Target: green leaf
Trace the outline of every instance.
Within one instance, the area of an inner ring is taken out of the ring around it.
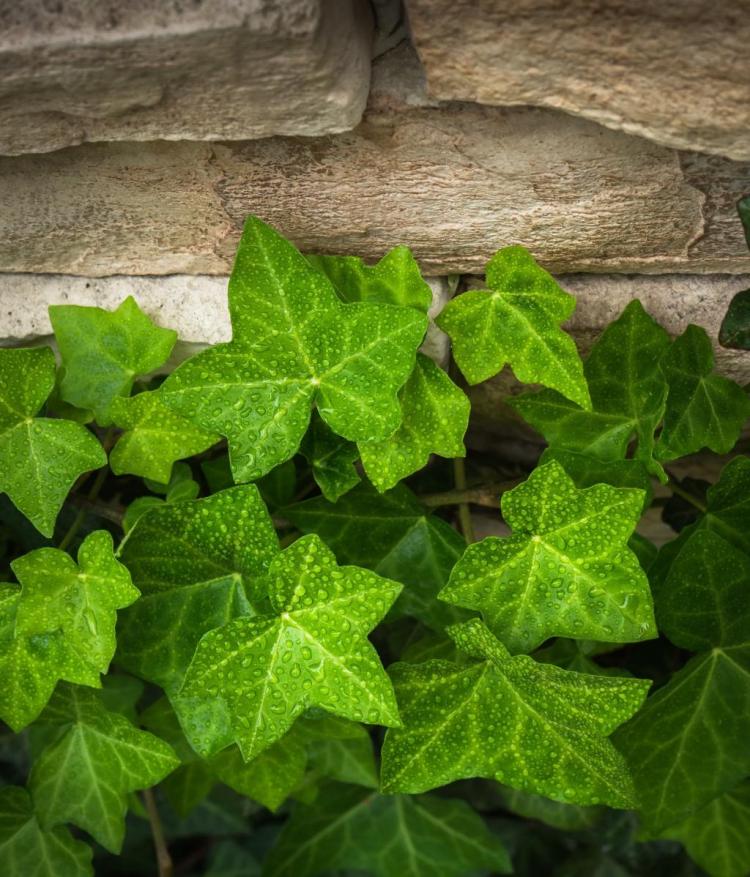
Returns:
[[[261,870],[257,860],[251,853],[232,840],[223,840],[212,846],[208,862],[208,868],[203,872],[202,877],[260,877]]]
[[[77,565],[64,551],[52,548],[42,548],[16,559],[11,566],[22,587],[16,622],[16,635],[28,637],[62,632],[64,640],[64,659],[58,671],[59,677],[70,682],[97,687],[101,685],[100,674],[107,672],[116,648],[115,630],[117,610],[128,606],[138,599],[139,591],[132,583],[127,569],[114,558],[112,536],[107,531],[97,531],[88,535],[79,548]]]
[[[313,477],[327,500],[334,502],[353,487],[361,480],[353,464],[359,459],[359,452],[356,445],[336,435],[319,415],[314,414],[309,428],[301,444],[300,450],[310,465]]]
[[[183,503],[162,505],[146,513],[128,533],[119,550],[120,559],[129,569],[143,597],[121,617],[118,662],[131,672],[158,684],[171,694],[176,693],[199,641],[206,632],[222,626],[238,616],[253,614],[252,602],[262,600],[265,595],[260,579],[278,552],[278,541],[270,517],[255,485],[243,485],[226,490],[207,498]]]
[[[4,682],[0,689],[0,716],[16,733],[35,719],[44,707],[52,693],[68,655],[63,634],[60,630],[29,636],[19,636],[16,632],[17,621],[21,596],[21,588],[0,582],[0,675]]]
[[[468,424],[471,403],[466,395],[437,364],[422,354],[418,354],[416,364],[407,382],[398,394],[402,412],[402,423],[393,435],[381,441],[371,442],[360,442],[358,446],[366,473],[378,490],[382,491],[392,488],[402,479],[424,467],[433,453],[448,458],[466,456],[463,440]]]
[[[171,747],[151,734],[136,728],[121,714],[108,711],[96,693],[83,688],[64,685],[58,688],[40,719],[42,725],[54,729],[55,739],[34,762],[29,783],[42,825],[48,828],[64,822],[70,822],[85,830],[110,852],[119,853],[124,835],[128,793],[155,785],[179,764]]]
[[[663,460],[670,460],[696,452],[706,447],[720,454],[728,453],[737,441],[742,427],[750,414],[750,398],[736,383],[713,373],[714,355],[709,337],[702,328],[691,325],[674,342],[662,360],[662,368],[669,385],[663,428],[656,447],[656,455]]]
[[[387,792],[419,793],[463,778],[482,777],[495,779],[507,785],[567,803],[586,805],[605,803],[612,807],[629,808],[635,803],[635,793],[626,763],[606,737],[639,708],[651,682],[644,680],[585,675],[538,663],[526,655],[512,657],[477,618],[448,629],[460,648],[477,660],[459,664],[437,660],[418,665],[394,664],[390,669],[401,711],[403,728],[388,730],[383,748],[382,787]]]
[[[552,277],[536,263],[530,253],[519,245],[501,249],[487,264],[486,279],[489,291],[468,291],[448,303],[437,319],[437,325],[451,337],[455,361],[470,384],[479,383],[497,374],[508,362],[519,380],[526,383],[540,383],[555,390],[587,410],[591,404],[581,363],[574,342],[559,326],[571,316],[575,306],[575,298],[563,291]]]
[[[309,715],[295,725],[308,742],[309,765],[320,775],[342,782],[360,785],[369,788],[378,788],[378,779],[371,738],[367,730],[359,724],[328,715],[315,718]]]
[[[43,535],[51,537],[57,516],[71,487],[82,474],[106,464],[106,455],[96,438],[83,425],[66,420],[35,417],[55,386],[55,360],[51,349],[44,348],[0,350],[0,492],[6,492],[13,503]]]
[[[631,459],[603,461],[589,455],[568,450],[546,448],[539,461],[539,465],[554,461],[563,467],[578,488],[586,488],[603,483],[618,487],[636,488],[643,492],[643,508],[644,512],[650,505],[653,497],[652,481],[646,468],[641,461]]]
[[[358,257],[344,256],[308,255],[307,259],[311,265],[326,276],[344,302],[371,301],[411,307],[426,313],[432,302],[432,291],[422,277],[417,263],[408,247],[398,246],[389,251],[374,266],[368,266]]]
[[[750,288],[740,291],[733,296],[726,313],[722,321],[719,332],[719,343],[725,348],[745,350],[750,349]]]
[[[470,609],[480,610],[489,627],[512,652],[529,652],[550,636],[605,640],[609,642],[628,642],[657,636],[648,581],[627,541],[639,520],[643,498],[640,491],[601,484],[579,491],[559,464],[552,462],[536,468],[527,481],[502,495],[501,506],[504,519],[515,533],[509,538],[489,537],[470,546],[455,567],[439,598]]]
[[[60,387],[62,399],[80,408],[93,410],[98,421],[102,426],[111,423],[110,405],[116,396],[129,396],[135,376],[148,374],[163,365],[169,357],[177,339],[177,333],[172,330],[158,328],[141,310],[133,297],[129,295],[114,312],[99,308],[70,305],[54,305],[49,307],[49,315],[63,362],[63,375]]]
[[[439,629],[464,617],[464,613],[435,599],[439,590],[447,581],[451,570],[465,548],[466,542],[447,523],[426,511],[411,492],[403,485],[381,495],[365,484],[355,488],[333,504],[321,498],[316,498],[285,508],[282,514],[304,532],[318,534],[334,552],[341,563],[349,563],[368,568],[379,574],[400,582],[406,586],[396,604],[395,610],[412,615],[432,627]]]
[[[747,597],[750,578],[750,559],[714,532],[705,531],[694,534],[673,564],[665,581],[659,584],[655,592],[659,626],[676,646],[691,650],[706,650],[691,659],[668,683],[649,698],[640,713],[617,733],[616,743],[630,763],[640,799],[640,811],[645,826],[652,834],[680,821],[741,781],[750,771],[750,752],[746,744],[750,731],[750,610]]]
[[[318,706],[340,716],[374,724],[395,725],[400,720],[390,683],[367,636],[387,611],[401,589],[400,585],[357,567],[338,568],[333,555],[316,536],[300,538],[272,561],[268,576],[268,588],[273,614],[237,619],[203,636],[188,670],[180,696],[186,714],[194,716],[184,729],[193,747],[202,754],[217,750],[217,740],[236,741],[247,761],[280,738],[309,706]],[[195,716],[203,702],[211,711],[211,724]]]
[[[356,787],[332,785],[322,790],[313,807],[298,807],[282,830],[277,842],[263,865],[266,877],[308,877],[333,870],[352,869],[383,877],[461,877],[469,873],[490,871],[494,874],[511,872],[510,861],[500,840],[492,835],[482,820],[465,802],[428,796],[414,799],[402,796],[379,796]]]
[[[692,816],[665,831],[661,836],[681,841],[692,859],[712,877],[744,877],[750,870],[750,781],[745,781],[730,791],[716,798]]]
[[[94,871],[92,865],[92,851],[87,845],[73,838],[66,827],[59,827],[47,832],[40,826],[28,792],[22,788],[8,786],[0,790],[0,872],[11,877],[93,877]]]
[[[352,442],[384,439],[398,429],[401,413],[397,395],[413,367],[415,354],[427,326],[427,317],[413,309],[367,301],[342,304],[325,275],[314,269],[292,245],[258,219],[251,217],[246,223],[229,286],[229,303],[234,339],[203,352],[182,364],[160,388],[166,404],[205,430],[223,435],[228,439],[232,471],[236,482],[256,479],[295,454],[309,423],[313,405],[333,431]]]
[[[651,473],[663,477],[662,467],[653,458],[655,430],[663,417],[667,393],[667,383],[659,364],[670,343],[668,334],[647,314],[638,300],[632,300],[618,319],[608,326],[592,348],[584,364],[584,371],[591,395],[593,410],[587,411],[557,393],[547,390],[522,395],[509,402],[526,421],[541,433],[553,449],[583,453],[607,462],[625,459],[632,437],[637,437],[636,459],[644,463]]]
[[[197,428],[187,419],[177,414],[163,403],[159,391],[141,393],[131,398],[115,398],[110,407],[110,413],[115,425],[125,431],[111,452],[110,465],[115,475],[132,474],[163,483],[169,483],[173,462],[203,452],[219,440],[219,436]]]
[[[739,456],[730,461],[723,469],[718,482],[708,489],[706,500],[706,512],[694,523],[683,529],[677,539],[667,543],[662,547],[656,560],[649,570],[651,581],[657,584],[665,578],[672,564],[697,533],[708,530],[715,533],[746,554],[750,555],[750,458]]]

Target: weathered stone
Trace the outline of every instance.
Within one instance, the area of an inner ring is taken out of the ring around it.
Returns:
[[[55,4],[40,0],[19,3],[0,5],[0,153],[44,152],[88,141],[180,139],[194,140],[245,139],[276,135],[319,135],[351,129],[360,121],[369,86],[372,19],[366,0],[269,0],[263,3],[238,0],[168,0],[77,0]]]
[[[48,306],[54,304],[66,304],[94,306],[112,310],[119,306],[126,296],[133,295],[143,310],[160,326],[176,330],[181,341],[189,345],[214,344],[231,339],[231,327],[227,302],[228,277],[184,275],[157,277],[119,276],[92,278],[62,275],[26,274],[0,274],[0,346],[34,343],[49,336],[53,332],[48,315]],[[449,338],[431,322],[422,350],[443,366],[447,365],[449,354]],[[445,278],[427,278],[434,298],[428,315],[435,317],[450,298],[455,287]],[[192,352],[191,348],[183,346],[177,358],[183,359]]]
[[[674,336],[678,335],[691,323],[702,326],[713,341],[717,371],[744,385],[750,382],[750,352],[726,349],[718,345],[718,329],[731,299],[736,292],[750,287],[750,274],[737,276],[707,275],[700,276],[680,275],[588,275],[563,276],[559,278],[561,286],[577,297],[576,311],[565,327],[575,339],[582,354],[586,354],[603,329],[635,298],[640,299],[646,310]],[[471,389],[472,413],[485,426],[517,417],[504,403],[504,399],[528,389],[516,381],[507,367],[500,375]],[[483,288],[482,278],[472,278],[468,284],[471,288]]]
[[[642,0],[516,0],[512,3],[468,0],[406,0],[413,39],[427,72],[431,93],[441,99],[468,100],[494,105],[532,105],[556,108],[674,147],[703,151],[743,160],[750,159],[750,16],[747,4],[729,0],[683,0],[677,4]]]
[[[245,217],[252,212],[277,227],[305,251],[355,254],[374,261],[395,244],[408,243],[427,274],[480,273],[497,248],[521,242],[553,272],[750,272],[750,259],[731,199],[743,188],[750,190],[750,165],[709,156],[686,155],[555,111],[456,104],[431,107],[418,86],[419,72],[400,62],[398,50],[381,59],[366,120],[353,131],[324,138],[274,138],[236,143],[89,144],[51,154],[0,158],[0,271],[64,273],[98,276],[117,274],[227,274]],[[394,75],[394,59],[404,76]]]

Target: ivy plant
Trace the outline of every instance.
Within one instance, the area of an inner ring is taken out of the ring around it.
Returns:
[[[364,873],[385,877],[454,877],[501,874],[742,876],[750,873],[750,463],[743,434],[750,412],[747,390],[715,370],[713,337],[693,324],[673,338],[634,296],[582,356],[564,327],[576,300],[520,245],[502,249],[488,261],[485,289],[461,292],[435,317],[431,291],[408,247],[397,247],[372,266],[353,256],[305,254],[257,217],[248,218],[228,287],[233,338],[169,367],[177,333],[155,324],[131,296],[113,311],[65,304],[49,309],[56,347],[0,349],[0,674],[0,874],[65,877],[118,873],[285,877]],[[475,385],[493,379],[507,365],[521,384],[505,413],[526,436],[523,455],[497,449],[469,429]],[[747,349],[740,297],[722,327],[720,342]],[[446,369],[430,358],[425,339],[440,329],[449,335],[453,359]]]

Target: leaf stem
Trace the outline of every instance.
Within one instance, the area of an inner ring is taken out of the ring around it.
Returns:
[[[499,505],[499,498],[502,494],[518,485],[523,479],[519,478],[500,482],[494,482],[461,490],[457,489],[429,494],[422,495],[418,498],[427,507],[434,508],[465,503],[472,504],[497,510]]]
[[[705,514],[707,511],[707,506],[692,494],[681,486],[675,477],[668,473],[669,475],[669,487],[675,495],[683,499],[700,511]]]
[[[173,877],[173,862],[167,846],[161,821],[152,788],[143,790],[142,795],[147,812],[151,829],[156,856],[159,877]]]
[[[467,542],[471,543],[475,541],[470,509],[465,497],[458,502],[458,511],[461,530]],[[454,480],[456,491],[465,493],[467,489],[465,466],[463,458],[454,458],[453,462]]]

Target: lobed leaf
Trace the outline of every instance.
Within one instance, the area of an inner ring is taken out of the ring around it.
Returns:
[[[0,350],[0,492],[6,492],[13,503],[44,536],[52,536],[57,516],[70,489],[81,475],[106,464],[106,456],[96,437],[81,424],[71,421],[36,416],[53,389],[55,381],[55,360],[51,349],[43,348]]]
[[[359,451],[353,443],[336,435],[319,415],[314,414],[309,428],[300,447],[300,451],[305,457],[310,465],[313,476],[325,498],[331,502],[335,502],[359,482],[360,477],[353,464],[359,459]]]
[[[182,725],[192,746],[205,756],[235,740],[248,761],[282,737],[305,710],[315,705],[342,717],[374,724],[397,725],[398,713],[391,685],[367,636],[387,611],[402,587],[359,567],[337,567],[333,554],[315,535],[299,539],[272,561],[268,576],[268,591],[273,612],[255,617],[238,618],[202,637],[179,695],[180,711],[190,718]],[[202,714],[203,707],[211,717],[210,721]]]
[[[530,253],[521,246],[510,246],[497,252],[487,265],[486,278],[489,291],[468,291],[447,304],[435,322],[451,337],[455,360],[469,383],[476,384],[496,375],[508,362],[520,382],[539,383],[555,390],[585,409],[590,409],[591,403],[580,359],[573,341],[559,326],[572,315],[576,300],[560,288],[553,278],[536,263]]]
[[[69,305],[54,305],[49,307],[49,315],[63,363],[63,375],[60,387],[62,399],[80,408],[92,410],[101,426],[112,423],[110,407],[116,397],[129,395],[136,376],[150,373],[164,364],[169,357],[177,339],[177,332],[155,326],[147,315],[143,313],[132,296],[128,296],[113,313],[100,308]]]
[[[577,489],[560,465],[553,461],[535,469],[527,481],[502,496],[501,506],[504,519],[514,531],[510,538],[489,537],[469,547],[454,568],[447,586],[440,592],[440,599],[470,609],[480,610],[487,624],[512,652],[529,652],[552,635],[626,643],[657,635],[648,580],[627,543],[641,514],[642,498],[640,491],[601,484],[582,490]]]
[[[181,365],[160,388],[166,404],[205,430],[228,438],[232,472],[236,481],[255,480],[294,455],[307,428],[313,405],[335,433],[354,442],[384,439],[398,428],[401,415],[397,395],[413,367],[415,354],[426,329],[427,317],[413,309],[369,301],[342,304],[325,275],[313,268],[293,246],[261,221],[252,217],[246,223],[229,286],[229,302],[234,340],[204,351]]]
[[[635,792],[625,761],[606,737],[640,707],[651,682],[644,680],[585,675],[538,663],[526,656],[512,657],[477,618],[448,629],[459,647],[476,660],[466,664],[436,660],[417,665],[395,664],[390,669],[402,716],[403,728],[388,730],[383,748],[382,787],[386,792],[416,794],[463,778],[484,777],[567,803],[586,805],[605,803],[612,807],[629,808],[635,804]]]
[[[282,830],[277,843],[264,863],[264,873],[270,877],[294,874],[298,877],[308,877],[332,870],[351,869],[385,877],[397,874],[406,877],[460,877],[470,872],[509,873],[511,869],[509,857],[500,840],[491,833],[481,818],[463,801],[426,796],[414,799],[403,796],[380,796],[355,787],[330,785],[321,791],[313,807],[298,807]]]

